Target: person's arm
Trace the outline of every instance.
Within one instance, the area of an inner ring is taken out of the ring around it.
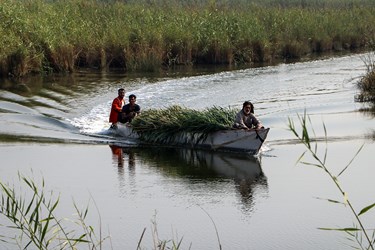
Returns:
[[[112,102],[112,110],[119,112],[123,111],[122,110],[122,106],[121,108],[122,105],[122,102],[117,98]]]
[[[255,128],[255,129],[259,129],[263,127],[263,126],[260,120],[256,118],[253,114],[251,114],[252,118],[252,123]]]
[[[136,104],[135,111],[138,115],[141,111],[141,109],[139,105],[137,105]]]
[[[128,117],[133,118],[139,114],[140,112],[140,106],[136,104],[133,106],[129,106],[129,107],[126,111]]]
[[[237,113],[235,120],[235,122],[234,127],[244,129],[248,129],[248,128],[245,124],[243,118],[242,110],[241,112]]]
[[[130,113],[129,112],[129,104],[125,105],[124,105],[122,109],[122,112],[126,114]]]

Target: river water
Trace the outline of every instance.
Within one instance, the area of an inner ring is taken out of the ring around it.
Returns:
[[[73,203],[83,208],[89,204],[87,223],[111,238],[104,241],[105,249],[136,249],[144,228],[145,234],[140,245],[145,249],[154,249],[154,239],[181,241],[181,249],[220,249],[245,249],[350,249],[346,233],[318,230],[323,228],[353,227],[354,219],[347,206],[328,202],[327,199],[344,201],[334,184],[320,168],[295,163],[305,149],[288,129],[288,118],[292,119],[299,129],[297,115],[308,113],[318,140],[318,150],[322,157],[327,146],[327,167],[336,175],[350,162],[360,147],[365,145],[347,170],[338,178],[357,211],[375,202],[372,192],[375,188],[373,164],[374,160],[375,114],[365,110],[366,106],[353,100],[358,91],[355,84],[366,71],[363,59],[367,54],[355,54],[306,62],[238,70],[225,70],[209,68],[181,72],[175,71],[162,76],[154,74],[130,75],[119,73],[103,73],[84,71],[65,76],[32,77],[20,80],[1,80],[0,85],[0,171],[1,181],[15,186],[19,185],[17,173],[30,176],[37,182],[44,178],[46,190],[61,195],[57,213],[64,218],[76,219]],[[133,142],[111,136],[108,132],[108,116],[111,103],[119,87],[124,87],[128,94],[137,94],[137,103],[143,108],[161,108],[176,104],[196,109],[203,109],[214,106],[240,108],[244,100],[251,100],[255,106],[255,113],[265,126],[272,128],[260,155],[256,157],[185,150],[135,147]],[[363,218],[366,227],[373,228],[373,213],[371,209]],[[1,249],[19,249],[15,246],[0,242]],[[13,233],[2,226],[0,236]],[[327,131],[327,145],[325,139],[323,123]],[[7,221],[1,217],[0,224]],[[152,231],[156,227],[158,236]],[[313,160],[306,154],[307,161]]]

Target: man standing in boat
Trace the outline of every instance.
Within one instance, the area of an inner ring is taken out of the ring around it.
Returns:
[[[115,98],[112,103],[111,110],[110,114],[109,121],[110,122],[112,123],[111,128],[115,128],[117,127],[117,123],[119,120],[119,115],[122,110],[123,105],[124,107],[125,102],[124,98],[125,94],[125,89],[121,88],[118,91],[118,97]]]
[[[122,118],[120,118],[120,122],[124,123],[129,122],[131,122],[133,118],[139,114],[141,109],[139,105],[137,104],[136,103],[136,97],[134,94],[130,94],[132,95],[129,95],[129,103],[123,106],[122,111]]]
[[[249,101],[245,101],[243,104],[243,107],[241,111],[237,113],[233,127],[235,128],[244,129],[254,129],[252,128],[259,129],[263,127],[263,126],[259,120],[254,116],[254,108],[253,104]]]

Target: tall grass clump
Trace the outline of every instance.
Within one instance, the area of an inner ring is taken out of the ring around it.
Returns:
[[[93,227],[84,223],[89,211],[88,207],[81,211],[74,202],[74,207],[77,214],[77,219],[72,221],[74,227],[78,226],[80,233],[75,230],[68,229],[66,225],[67,219],[59,219],[56,214],[59,203],[59,197],[57,197],[51,192],[46,192],[44,179],[40,183],[36,183],[33,179],[19,174],[18,177],[20,185],[19,189],[13,186],[0,182],[0,192],[1,196],[0,207],[0,215],[7,219],[9,223],[0,227],[7,227],[9,232],[15,232],[16,236],[12,237],[4,235],[0,235],[0,241],[7,243],[16,245],[18,249],[78,249],[83,245],[91,249],[102,249],[103,240],[107,239],[102,237],[101,230],[95,231]]]
[[[364,102],[369,102],[375,105],[375,52],[372,52],[367,55],[363,60],[366,66],[366,74],[358,81],[357,86],[360,91],[360,93],[356,96],[357,101]]]
[[[178,106],[172,106],[164,109],[151,109],[144,111],[132,121],[132,128],[140,135],[142,140],[146,142],[162,143],[166,143],[174,139],[174,137],[186,132],[199,135],[202,138],[209,133],[220,130],[231,129],[237,111],[230,108],[213,107],[200,111]]]
[[[318,153],[318,143],[314,139],[315,134],[314,130],[309,128],[311,121],[305,112],[303,116],[298,116],[301,128],[301,132],[298,132],[293,120],[289,118],[289,129],[302,144],[306,147],[306,151],[299,157],[298,162],[308,166],[318,167],[324,171],[328,175],[332,182],[339,192],[342,197],[343,201],[332,200],[330,199],[327,201],[337,204],[342,204],[348,207],[355,220],[354,226],[339,228],[319,228],[323,230],[333,230],[347,233],[359,247],[355,249],[374,249],[375,237],[375,229],[366,229],[360,215],[363,215],[375,206],[375,203],[372,204],[361,209],[360,211],[356,211],[350,199],[349,200],[348,194],[340,183],[339,178],[349,167],[355,158],[360,152],[364,145],[361,146],[351,161],[336,175],[329,169],[326,163],[327,157],[327,145],[326,146],[323,156]],[[304,157],[307,153],[313,157],[313,161],[304,161]],[[325,133],[326,143],[327,144],[327,135],[326,127],[323,125]],[[312,136],[310,133],[311,129],[313,134]]]
[[[119,69],[125,71],[157,71],[179,65],[219,64],[238,65],[252,65],[256,63],[270,63],[291,58],[299,58],[316,53],[331,51],[353,50],[359,48],[366,48],[367,40],[373,32],[372,23],[375,23],[375,2],[369,0],[359,1],[350,0],[310,1],[283,0],[275,1],[247,1],[243,0],[231,1],[166,1],[64,0],[38,0],[32,1],[2,0],[0,7],[0,69],[0,76],[22,76],[32,73],[59,72],[71,72],[78,68],[93,68],[106,71],[113,69]]]

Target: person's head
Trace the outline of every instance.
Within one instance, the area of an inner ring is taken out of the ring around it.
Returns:
[[[129,95],[129,103],[133,103],[133,105],[136,101],[136,96],[134,94],[130,94],[132,95]]]
[[[254,108],[253,104],[249,101],[245,101],[243,104],[243,112],[247,115],[251,113],[254,114]]]
[[[124,88],[120,88],[119,90],[118,88],[118,95],[120,99],[123,99],[125,95],[125,89]]]

